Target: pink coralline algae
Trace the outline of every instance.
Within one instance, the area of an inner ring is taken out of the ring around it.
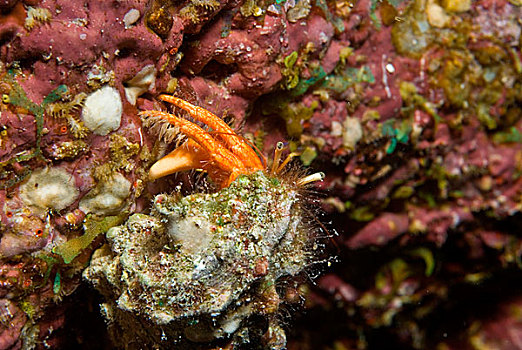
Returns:
[[[318,238],[317,247],[327,242],[326,252],[312,261],[325,261],[325,266],[308,266],[308,275],[325,272],[314,284],[292,280],[269,288],[252,299],[271,305],[267,322],[256,321],[258,343],[277,349],[430,348],[520,348],[518,319],[509,311],[519,309],[522,250],[520,235],[522,202],[521,35],[522,8],[519,0],[332,0],[190,0],[74,1],[52,0],[0,0],[0,349],[65,348],[96,340],[75,313],[87,311],[105,330],[98,312],[99,296],[81,278],[91,260],[105,257],[111,241],[104,236],[112,227],[126,227],[131,215],[150,215],[152,198],[160,192],[188,194],[199,190],[212,191],[199,174],[177,174],[151,183],[147,174],[152,164],[175,147],[177,142],[163,142],[156,129],[143,126],[139,111],[169,109],[156,98],[159,93],[172,94],[224,117],[259,152],[271,155],[277,142],[283,141],[297,165],[326,173],[325,181],[314,185],[321,198],[326,220],[310,212],[310,222],[324,221],[326,240]],[[248,343],[249,317],[237,304],[237,318],[220,320],[229,327],[219,341],[200,330],[210,328],[188,319],[182,320],[199,348],[233,347],[232,338]],[[276,318],[283,305],[303,304],[308,313],[282,328]],[[271,274],[262,258],[252,268]],[[119,342],[114,331],[112,347],[130,347]],[[162,339],[160,328],[152,329],[155,339]],[[171,325],[171,334],[184,333]],[[487,312],[480,312],[487,297]]]

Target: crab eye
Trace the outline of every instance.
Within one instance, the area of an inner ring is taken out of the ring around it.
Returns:
[[[2,102],[6,104],[10,103],[10,100],[9,95],[5,94],[3,94],[2,97]]]

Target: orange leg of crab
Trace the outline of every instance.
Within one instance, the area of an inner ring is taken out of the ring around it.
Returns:
[[[146,111],[140,113],[140,115],[150,117],[159,117],[178,127],[181,132],[194,141],[209,154],[212,159],[224,170],[232,172],[232,171],[243,168],[242,162],[233,154],[229,150],[225,148],[207,132],[196,124],[168,113],[159,111]]]
[[[245,166],[245,168],[255,171],[264,169],[263,162],[253,149],[244,141],[242,137],[238,135],[219,117],[207,110],[201,107],[193,105],[186,101],[176,97],[168,95],[160,95],[158,99],[171,103],[180,108],[188,112],[193,118],[206,124],[216,132],[216,137],[220,139],[227,147]]]
[[[207,152],[202,149],[193,141],[190,139],[179,147],[153,164],[149,171],[149,178],[152,180],[166,176],[177,172],[200,168],[203,169],[208,163],[210,157]]]
[[[226,187],[238,176],[221,169],[220,169],[210,160],[211,158],[208,153],[199,146],[196,142],[191,139],[189,139],[182,145],[156,162],[149,170],[149,178],[152,180],[178,172],[194,169],[201,169],[207,172],[212,180],[222,188]]]

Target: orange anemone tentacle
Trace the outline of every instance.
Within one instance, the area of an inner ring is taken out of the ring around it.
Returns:
[[[197,125],[191,122],[168,113],[160,111],[146,111],[140,112],[140,116],[151,117],[158,117],[166,120],[179,128],[180,132],[196,142],[200,147],[206,151],[217,166],[228,172],[232,172],[243,168],[242,162],[232,153],[227,149],[218,141],[212,138],[210,134]]]
[[[243,162],[246,167],[252,170],[264,170],[264,165],[260,158],[254,150],[244,141],[242,137],[238,135],[220,118],[211,112],[201,107],[193,105],[186,101],[171,95],[160,95],[159,98],[164,101],[171,103],[180,108],[188,112],[193,118],[206,124],[216,132],[216,136],[225,143],[228,149],[237,156],[239,160]]]

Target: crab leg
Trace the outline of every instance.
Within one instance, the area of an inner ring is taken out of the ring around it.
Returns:
[[[221,145],[217,140],[213,139],[209,133],[197,125],[191,122],[168,113],[160,111],[145,111],[140,113],[140,116],[161,118],[178,127],[181,132],[191,139],[209,155],[215,162],[217,166],[230,173],[239,171],[244,166],[235,155]]]
[[[149,179],[153,180],[178,172],[193,169],[203,168],[208,163],[209,155],[191,139],[189,140],[179,147],[153,164],[149,171]]]
[[[254,150],[220,118],[211,112],[201,107],[193,105],[186,101],[170,95],[160,95],[159,99],[172,104],[186,111],[195,119],[204,123],[217,132],[217,135],[222,142],[226,144],[227,148],[248,168],[254,170],[262,170],[264,167],[261,160]]]

